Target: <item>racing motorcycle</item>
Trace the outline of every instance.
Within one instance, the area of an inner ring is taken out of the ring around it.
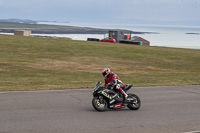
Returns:
[[[102,82],[97,82],[96,85],[93,90],[93,95],[92,104],[95,110],[96,109],[98,111],[106,111],[109,107],[109,109],[122,108],[127,107],[132,110],[138,110],[140,108],[141,104],[140,98],[137,95],[133,94],[128,94],[128,97],[132,99],[130,100],[126,100],[123,95],[119,93],[114,91],[111,89],[107,89],[103,87],[101,87]],[[131,84],[127,84],[123,90],[126,92],[134,85]],[[120,100],[114,100],[117,94]]]

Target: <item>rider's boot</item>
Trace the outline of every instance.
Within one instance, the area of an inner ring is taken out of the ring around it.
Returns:
[[[127,93],[122,89],[121,88],[121,92],[125,99],[125,101],[130,101],[135,100],[131,97],[129,97]]]

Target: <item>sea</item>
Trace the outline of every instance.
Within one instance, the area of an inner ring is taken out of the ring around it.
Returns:
[[[130,30],[138,32],[150,32],[147,34],[132,34],[131,37],[136,36],[138,36],[150,41],[150,46],[157,46],[168,47],[181,48],[196,49],[200,49],[200,26],[179,26],[159,25],[146,25],[126,24],[106,24],[100,23],[102,24],[96,23],[59,23],[53,22],[55,23],[47,22],[41,22],[38,24],[52,24],[57,25],[74,26],[85,27],[98,28],[111,29],[115,29]],[[74,40],[80,40],[87,41],[87,38],[93,38],[102,39],[108,36],[108,34],[34,34],[32,35],[43,36],[68,37]]]

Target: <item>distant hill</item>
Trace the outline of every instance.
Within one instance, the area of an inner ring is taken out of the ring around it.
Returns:
[[[0,22],[9,23],[24,23],[33,24],[37,24],[38,22],[33,20],[23,19],[0,19]]]
[[[108,33],[108,30],[110,29],[91,28],[89,27],[81,27],[69,26],[55,25],[37,24],[18,23],[11,23],[0,22],[0,32],[5,33],[12,33],[16,30],[31,30],[32,33],[37,34],[104,34]],[[134,34],[156,34],[158,33],[146,32],[139,32],[127,30],[122,30],[125,32],[130,33],[130,32]]]

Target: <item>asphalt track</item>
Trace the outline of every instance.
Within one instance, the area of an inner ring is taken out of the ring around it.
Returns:
[[[137,87],[133,88],[128,92],[135,93],[141,98],[142,104],[141,108],[136,111],[129,110],[128,108],[111,110],[104,112],[98,112],[94,110],[91,103],[92,97],[92,90],[69,90],[47,91],[21,92],[0,92],[0,133],[107,133],[170,133],[195,133],[200,132],[200,85],[196,85],[192,86],[161,87]]]

